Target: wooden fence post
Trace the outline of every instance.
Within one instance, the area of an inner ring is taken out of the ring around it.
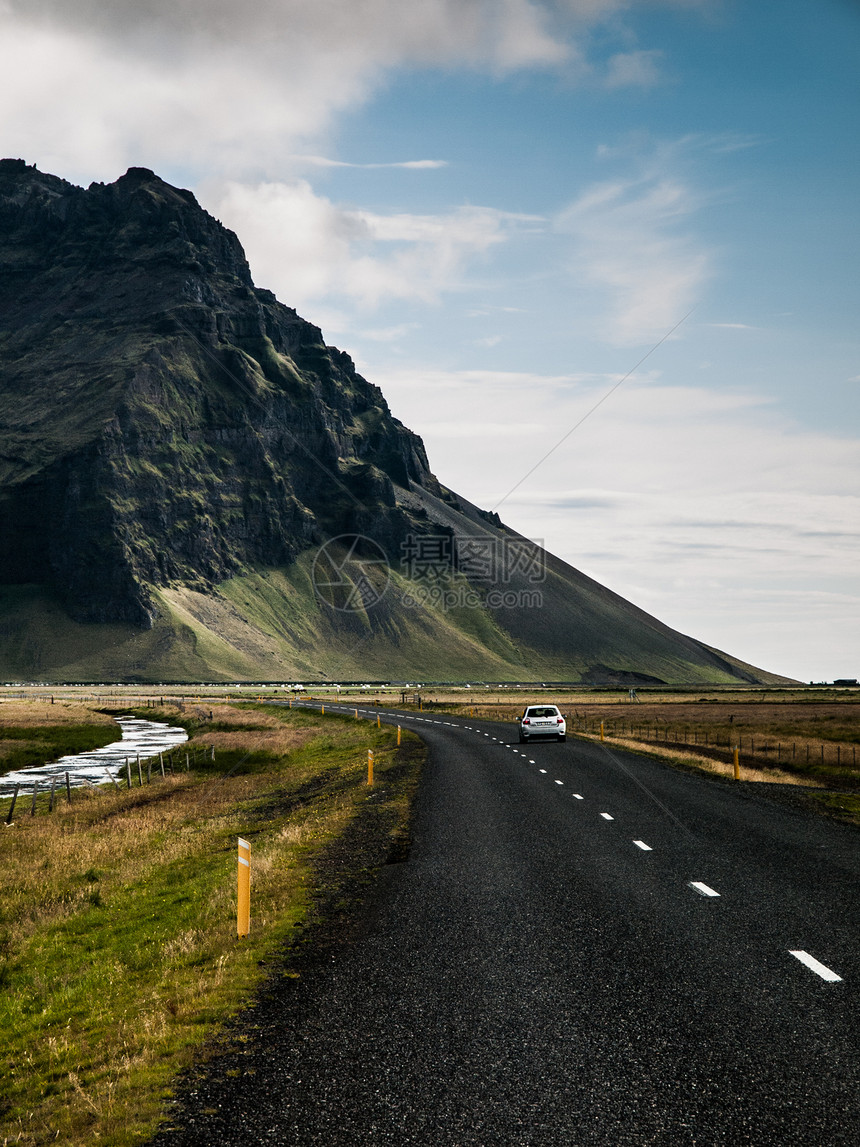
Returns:
[[[10,807],[6,819],[6,824],[11,824],[19,791],[20,785],[16,783]]]

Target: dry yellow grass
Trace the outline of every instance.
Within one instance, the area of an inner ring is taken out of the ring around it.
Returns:
[[[58,701],[52,704],[37,700],[0,700],[0,728],[4,725],[13,725],[21,727],[36,727],[48,725],[100,724],[111,725],[115,722],[110,715],[97,711],[95,704],[73,701]]]
[[[667,746],[657,749],[651,745],[625,738],[613,738],[604,742],[608,748],[616,747],[641,753],[717,775],[734,778],[734,767],[732,762],[721,761],[700,755],[689,749],[678,749]],[[819,786],[819,781],[813,778],[788,773],[783,770],[762,766],[753,768],[741,762],[739,766],[739,779],[743,781],[787,784],[813,788]],[[592,736],[591,740],[595,741],[599,739]]]

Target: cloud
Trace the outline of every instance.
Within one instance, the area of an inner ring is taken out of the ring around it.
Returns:
[[[505,522],[677,628],[765,667],[808,679],[855,674],[860,631],[856,571],[860,562],[860,496],[856,488],[860,438],[813,431],[787,420],[774,400],[748,391],[665,386],[653,374],[632,379],[530,477],[499,510]],[[490,507],[617,381],[613,375],[542,376],[536,372],[422,370],[417,367],[366,371],[383,388],[395,414],[424,437],[432,467],[448,486],[480,506]],[[469,427],[469,450],[463,451],[463,427]]]
[[[603,292],[607,302],[607,316],[600,325],[603,338],[621,345],[640,345],[664,336],[696,303],[700,289],[710,275],[710,253],[700,245],[690,224],[702,198],[688,183],[672,174],[671,164],[658,152],[641,173],[592,185],[554,219],[556,231],[573,239],[572,266]]]
[[[296,153],[322,147],[339,114],[365,102],[399,69],[411,67],[468,68],[502,76],[520,69],[561,68],[576,78],[603,71],[610,86],[653,83],[660,53],[644,50],[618,53],[605,66],[584,60],[591,29],[610,20],[617,35],[623,10],[651,3],[645,0],[376,0],[142,0],[5,0],[0,5],[0,124],[5,148],[76,180],[113,179],[130,164],[144,164],[169,175],[177,167],[191,183],[212,170],[238,178],[284,178]],[[423,167],[440,161],[416,160],[407,164]]]
[[[417,328],[418,324],[412,323],[404,323],[396,326],[381,328],[374,328],[362,327],[362,338],[377,343],[390,343],[397,342],[410,334]]]
[[[237,0],[113,0],[109,5],[97,0],[7,0],[6,11],[14,17],[115,43],[131,54],[151,55],[154,47],[170,47],[170,63],[195,52],[247,44],[266,51],[265,59],[277,56],[295,61],[301,54],[332,55],[345,62],[401,63],[478,62],[510,67],[558,60],[564,48],[547,29],[547,8],[530,0],[422,0],[422,4],[406,6],[399,0],[352,0],[348,3],[321,3],[317,0],[256,0],[252,6]]]
[[[608,61],[604,83],[607,88],[614,89],[625,87],[653,87],[662,81],[660,66],[664,54],[658,50],[639,50],[613,55]]]
[[[448,165],[446,160],[421,160],[379,163],[354,163],[332,159],[320,156],[305,155],[291,157],[298,163],[303,165],[330,168],[348,168],[372,170],[397,168],[419,170],[432,170],[442,168]]]
[[[443,214],[383,214],[340,206],[315,192],[308,182],[299,180],[289,183],[269,182],[252,185],[236,182],[204,185],[199,195],[205,206],[241,236],[256,281],[300,309],[319,300],[345,299],[363,308],[374,308],[388,299],[407,299],[434,303],[442,292],[460,288],[467,266],[504,241],[514,230],[543,224],[542,218],[481,207],[462,207]]]
[[[565,34],[550,31],[548,7],[530,0],[424,0],[418,5],[397,0],[353,0],[331,4],[313,0],[133,0],[7,0],[0,8],[0,127],[7,152],[34,159],[68,177],[113,179],[129,164],[145,164],[161,171],[180,166],[194,177],[213,170],[228,174],[282,174],[303,144],[322,141],[338,113],[364,102],[394,69],[409,66],[469,67],[503,73],[520,68],[557,66],[570,54]]]

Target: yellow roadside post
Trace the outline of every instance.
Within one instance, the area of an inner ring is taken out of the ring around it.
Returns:
[[[604,741],[604,723],[602,720],[600,723],[600,742]]]
[[[381,728],[380,717],[378,713],[377,718],[377,727],[380,728]]]
[[[240,837],[238,841],[238,887],[237,910],[237,933],[239,939],[249,935],[250,927],[250,843]]]
[[[323,703],[321,706],[321,714],[324,715],[325,711],[325,707]]]
[[[734,780],[740,780],[739,757],[739,750],[738,746],[734,746],[733,753],[733,760]]]
[[[373,785],[373,777],[374,755],[372,750],[368,750],[368,774],[367,785]]]
[[[397,745],[400,746],[401,744],[401,726],[397,725]]]
[[[358,719],[358,712],[357,708],[354,710],[355,714],[355,718]]]

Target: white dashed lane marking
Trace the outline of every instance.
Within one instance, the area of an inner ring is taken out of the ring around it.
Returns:
[[[842,982],[842,977],[837,974],[806,952],[802,950],[789,950],[791,954],[807,967],[826,981],[831,982]]]
[[[826,982],[843,982],[843,978],[804,950],[789,950],[789,954]],[[404,715],[405,719],[423,723],[445,725],[452,728],[458,728],[490,738],[491,734],[470,726],[459,726],[452,722],[431,719],[415,716]],[[687,884],[700,895],[707,898],[718,898],[722,895],[702,881],[692,881]],[[536,764],[535,760],[527,757],[526,753],[522,752],[503,742],[498,738],[492,737],[493,741],[505,748],[509,748],[516,754],[528,759],[528,764]],[[646,852],[653,851],[652,847],[641,840],[635,839],[631,842],[640,850]],[[600,817],[608,821],[614,821],[614,817],[607,812],[600,812]],[[377,712],[373,710],[359,709],[359,713],[372,716]],[[585,799],[582,794],[572,793],[573,798],[580,801]],[[560,786],[565,785],[562,780],[556,778],[555,783]],[[546,775],[547,769],[540,769],[541,774]]]
[[[689,886],[698,892],[702,896],[714,898],[720,896],[720,894],[702,882],[695,881],[693,882],[689,882]]]

